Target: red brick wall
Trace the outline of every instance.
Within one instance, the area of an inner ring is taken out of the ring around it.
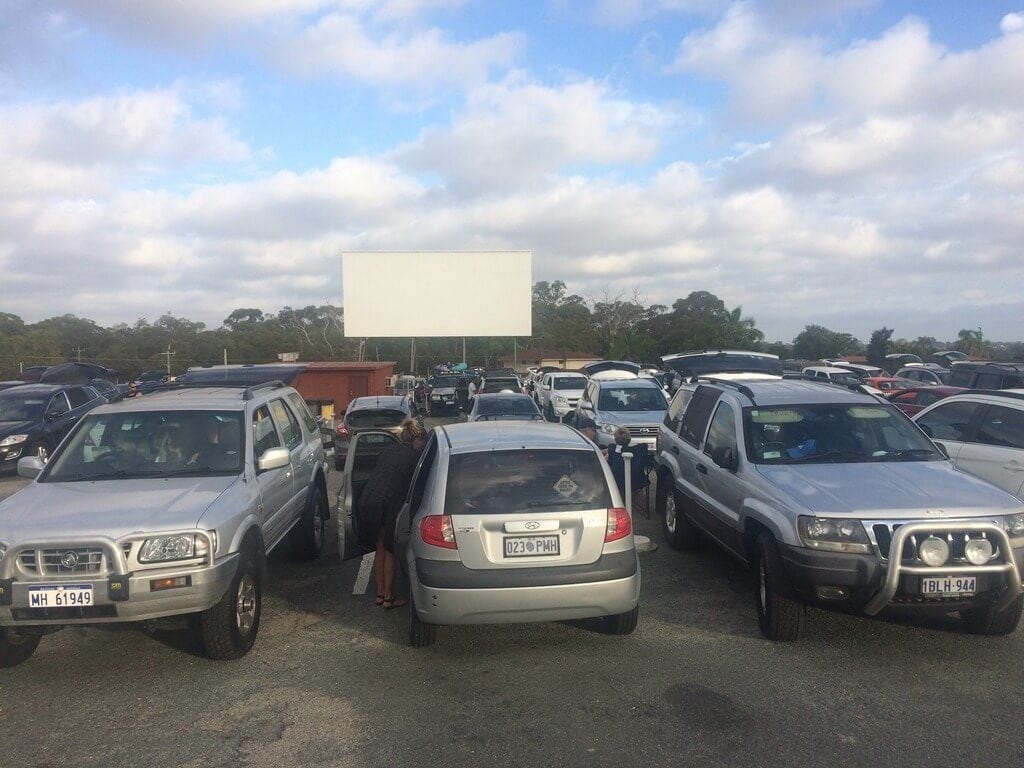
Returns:
[[[393,367],[339,370],[308,368],[297,376],[293,385],[305,400],[333,400],[336,414],[343,413],[352,398],[352,384],[350,377],[364,376],[367,381],[367,396],[392,394],[387,387],[387,382],[394,372]]]

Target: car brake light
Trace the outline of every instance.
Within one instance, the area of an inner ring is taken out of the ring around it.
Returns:
[[[608,509],[606,533],[604,541],[609,542],[615,541],[624,538],[632,533],[632,523],[628,512],[625,508],[619,507]]]
[[[450,549],[458,549],[455,538],[451,515],[431,515],[423,518],[420,523],[420,534],[423,541],[430,545]]]

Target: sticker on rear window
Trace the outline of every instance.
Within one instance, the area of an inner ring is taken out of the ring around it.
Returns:
[[[566,498],[573,495],[579,488],[579,487],[571,478],[564,474],[554,485],[553,488],[557,493]]]

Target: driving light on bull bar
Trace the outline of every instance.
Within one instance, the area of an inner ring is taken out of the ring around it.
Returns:
[[[918,556],[925,564],[931,567],[939,567],[945,564],[948,560],[950,556],[950,548],[948,543],[944,540],[934,536],[930,536],[921,543],[918,548]]]
[[[139,551],[138,560],[142,563],[172,561],[177,560],[190,559],[196,556],[195,536],[191,534],[162,536],[146,540]]]
[[[803,546],[821,550],[849,553],[868,553],[870,549],[870,542],[861,521],[854,520],[800,516],[798,520],[798,533]]]
[[[988,539],[982,538],[971,538],[965,544],[964,555],[971,564],[979,566],[987,563],[994,553],[994,549],[992,544]]]

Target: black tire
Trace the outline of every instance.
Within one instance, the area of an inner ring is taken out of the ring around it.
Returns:
[[[1019,625],[1024,607],[1024,595],[1018,595],[1004,610],[996,610],[993,602],[960,611],[961,619],[966,629],[974,634],[996,636],[1001,636],[1009,634],[1015,631]]]
[[[24,457],[34,456],[41,459],[44,463],[47,461],[50,454],[50,449],[44,442],[40,441],[29,445],[25,450],[23,454]]]
[[[639,604],[631,610],[624,613],[607,616],[603,618],[603,626],[605,633],[613,635],[629,635],[635,630],[638,624],[639,608]]]
[[[552,422],[556,422],[557,418],[553,410],[552,406],[549,402],[545,409],[545,416],[546,420]]]
[[[672,475],[664,473],[658,476],[656,499],[656,512],[661,522],[662,533],[666,541],[674,550],[692,550],[700,544],[700,532],[687,518],[685,514],[685,507],[681,497],[672,486]]]
[[[415,606],[415,602],[411,595],[409,600],[410,616],[409,642],[412,647],[428,647],[435,643],[437,635],[437,626],[420,621]]]
[[[10,629],[0,629],[0,668],[8,668],[16,666],[28,660],[36,650],[42,637],[38,634],[20,632]]]
[[[760,630],[765,637],[774,641],[796,641],[802,632],[805,619],[805,607],[796,597],[784,572],[775,539],[769,533],[762,533],[757,539],[755,553],[755,569],[757,580],[755,599]]]
[[[326,520],[328,509],[327,500],[322,490],[315,487],[302,516],[289,533],[289,542],[293,556],[300,560],[312,560],[317,558],[322,552],[326,527]]]
[[[260,620],[263,576],[262,571],[252,553],[242,554],[235,576],[225,593],[217,604],[197,616],[196,630],[201,648],[207,657],[214,660],[234,660],[242,657],[250,651],[258,633]],[[247,624],[242,621],[242,610],[246,612]],[[240,598],[252,601],[244,604]]]

